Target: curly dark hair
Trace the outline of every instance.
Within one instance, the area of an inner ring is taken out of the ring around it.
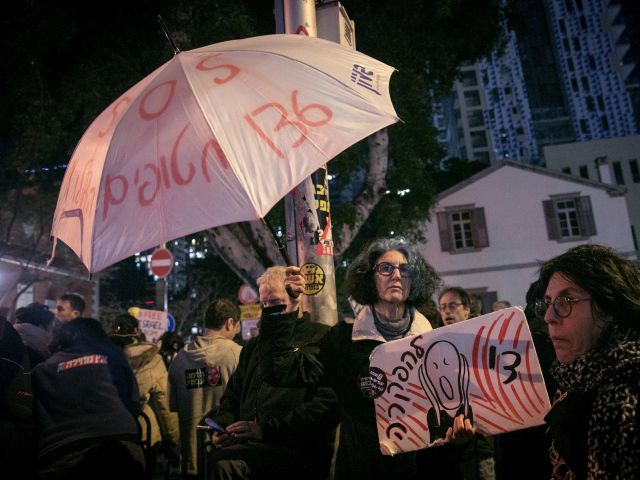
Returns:
[[[373,241],[352,261],[347,270],[345,284],[347,292],[354,300],[363,305],[370,305],[376,303],[378,297],[373,276],[376,262],[385,252],[395,250],[403,254],[412,268],[411,283],[410,290],[407,302],[412,305],[421,305],[427,301],[442,283],[440,278],[432,266],[428,264],[412,245],[402,237],[394,237],[390,238],[381,238]]]
[[[597,318],[611,317],[613,323],[640,332],[640,266],[636,263],[623,258],[612,249],[605,246],[593,244],[588,244],[572,248],[562,254],[543,263],[540,269],[539,281],[543,295],[552,276],[556,272],[562,275],[590,294],[592,306]]]

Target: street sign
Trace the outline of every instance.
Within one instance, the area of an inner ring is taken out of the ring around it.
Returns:
[[[240,305],[240,313],[241,311],[240,319],[241,321],[253,319],[259,319],[261,314],[261,304],[254,304],[252,305]]]
[[[254,304],[258,301],[259,297],[257,292],[251,286],[247,284],[243,284],[239,289],[238,294],[238,299],[243,305],[247,305]]]
[[[155,275],[161,278],[165,278],[171,272],[173,265],[173,257],[171,253],[168,249],[163,248],[159,248],[152,253],[150,264],[151,272]]]

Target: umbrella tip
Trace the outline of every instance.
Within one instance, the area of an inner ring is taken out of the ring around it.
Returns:
[[[177,46],[167,28],[161,16],[158,13],[157,18],[164,33],[174,51],[174,55],[180,53],[180,49]]]

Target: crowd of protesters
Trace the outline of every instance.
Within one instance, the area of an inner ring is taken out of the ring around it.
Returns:
[[[297,267],[270,267],[257,282],[262,310],[259,335],[244,343],[240,335],[240,310],[230,299],[213,299],[203,316],[204,331],[185,342],[179,334],[168,332],[156,343],[147,342],[135,318],[123,313],[107,324],[84,316],[85,304],[79,294],[63,294],[52,308],[35,303],[17,309],[11,319],[0,318],[0,456],[4,471],[20,472],[20,478],[62,479],[153,478],[159,464],[177,470],[184,479],[315,478],[443,478],[464,480],[555,479],[640,479],[640,267],[606,247],[583,244],[543,263],[526,296],[526,313],[552,407],[545,418],[546,425],[490,437],[480,436],[465,413],[452,419],[443,433],[445,445],[392,456],[382,454],[378,442],[373,393],[368,390],[369,356],[378,345],[471,319],[483,313],[480,299],[458,286],[443,286],[438,274],[406,240],[397,237],[374,240],[350,263],[344,285],[353,307],[332,329],[313,321],[311,314],[300,310],[305,280]],[[509,300],[495,300],[487,309],[495,311],[511,307]]]

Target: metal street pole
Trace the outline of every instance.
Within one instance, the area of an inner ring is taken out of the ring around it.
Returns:
[[[306,278],[305,296],[301,308],[312,313],[312,318],[320,323],[334,326],[337,322],[337,303],[329,195],[327,170],[325,165],[294,188],[285,198],[286,232],[286,242],[290,258],[297,262]],[[276,32],[313,36],[317,36],[315,0],[275,0]]]

